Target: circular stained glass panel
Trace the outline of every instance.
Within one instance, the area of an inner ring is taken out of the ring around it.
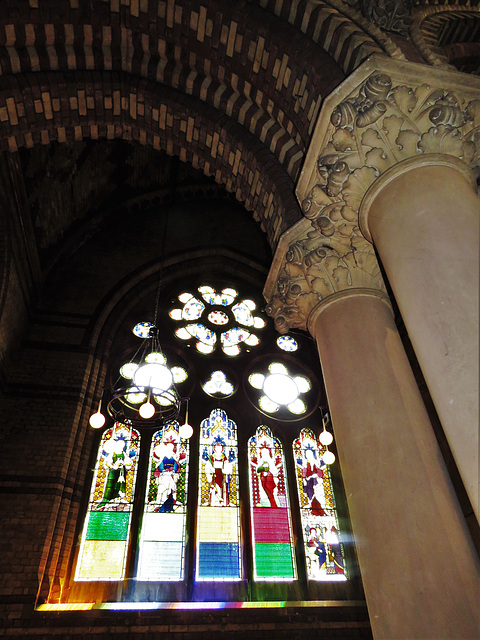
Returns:
[[[268,413],[274,413],[278,411],[279,407],[279,405],[266,396],[261,396],[259,399],[259,405],[262,410]]]
[[[148,322],[143,322],[136,324],[134,328],[133,327],[133,332],[137,337],[142,338],[144,339],[149,337],[150,333],[150,329],[154,326],[152,323]]]
[[[233,393],[234,389],[234,385],[228,381],[226,376],[223,371],[216,371],[211,374],[210,379],[205,382],[202,387],[205,392],[210,395],[220,395],[225,397],[229,396]]]
[[[182,318],[189,321],[195,320],[199,319],[202,314],[203,310],[205,309],[205,305],[200,301],[193,297],[188,300],[183,309],[182,314]]]
[[[272,401],[282,405],[287,405],[294,402],[298,398],[299,392],[294,380],[289,376],[278,373],[274,373],[267,376],[264,382],[263,389],[265,393]]]
[[[121,376],[127,379],[132,379],[135,372],[138,367],[138,364],[131,362],[130,362],[123,365],[122,366],[119,371],[120,371]]]
[[[173,376],[173,379],[175,384],[179,384],[183,382],[187,379],[188,375],[186,370],[182,367],[178,366],[174,366],[170,368]]]
[[[218,325],[223,325],[227,324],[229,320],[227,314],[222,311],[218,310],[217,310],[210,312],[208,316],[208,320],[213,324]]]
[[[296,340],[290,336],[280,336],[277,340],[277,344],[279,348],[287,352],[295,352],[298,348],[298,344]]]

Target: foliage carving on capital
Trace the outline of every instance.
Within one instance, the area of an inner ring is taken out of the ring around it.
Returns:
[[[346,241],[343,242],[336,237],[335,229],[326,218],[312,221],[311,228],[306,237],[291,243],[287,252],[284,264],[277,281],[276,290],[266,308],[267,314],[274,318],[276,328],[282,334],[293,328],[307,329],[308,315],[321,300],[336,292],[356,288],[372,288],[385,292],[385,287],[372,246],[362,236],[351,229],[351,224],[339,220],[340,236],[343,232]],[[342,216],[339,212],[332,212],[333,217]]]
[[[403,160],[427,154],[442,154],[460,159],[476,171],[480,163],[480,100],[478,90],[466,98],[458,96],[454,92],[424,84],[415,87],[396,83],[386,73],[374,73],[354,93],[336,106],[331,115],[330,120],[333,130],[316,163],[316,183],[302,203],[303,214],[313,222],[321,220],[317,225],[331,235],[333,226],[336,234],[344,235],[348,224],[353,231],[356,227],[359,206],[368,188],[385,171]]]

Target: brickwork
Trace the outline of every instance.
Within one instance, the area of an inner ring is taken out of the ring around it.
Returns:
[[[20,147],[57,141],[123,137],[175,154],[225,185],[260,221],[273,246],[281,233],[301,216],[292,194],[321,101],[343,78],[343,73],[358,65],[369,54],[383,47],[336,8],[327,5],[306,10],[295,1],[287,13],[282,3],[242,2],[227,6],[222,2],[137,2],[56,2],[28,3],[24,0],[13,5],[5,2],[0,9],[0,69],[3,77],[0,104],[0,130],[3,141],[2,149],[15,150]]]

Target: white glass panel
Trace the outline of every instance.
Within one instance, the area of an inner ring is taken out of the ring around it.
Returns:
[[[182,314],[182,318],[189,321],[195,320],[199,319],[202,314],[203,310],[205,309],[205,305],[194,297],[191,297],[185,305]]]

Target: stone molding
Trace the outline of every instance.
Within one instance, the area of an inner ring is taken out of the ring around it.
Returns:
[[[368,297],[377,299],[386,304],[392,314],[393,318],[394,314],[391,302],[388,294],[377,290],[364,288],[362,289],[355,289],[340,291],[331,295],[327,298],[319,302],[310,313],[308,320],[307,327],[310,334],[315,338],[315,328],[316,322],[321,313],[333,305],[341,302],[347,299],[362,297]]]
[[[296,191],[305,217],[282,236],[264,291],[268,303],[267,311],[274,319],[277,330],[284,334],[290,328],[306,329],[309,315],[318,302],[338,291],[360,288],[386,291],[373,246],[360,228],[359,211],[365,194],[382,175],[406,160],[421,158],[427,163],[441,161],[443,155],[448,163],[454,161],[476,170],[480,164],[480,80],[464,74],[431,68],[422,65],[372,56],[326,99],[319,117]]]

